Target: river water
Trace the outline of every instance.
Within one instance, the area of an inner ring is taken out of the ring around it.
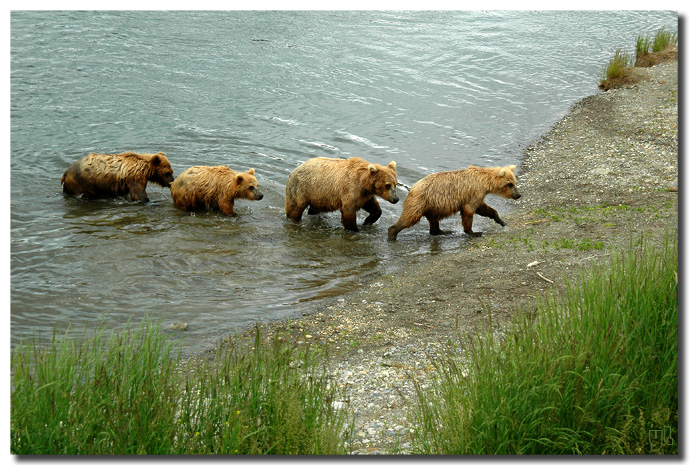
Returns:
[[[677,32],[677,13],[662,11],[445,12],[241,11],[223,12],[41,11],[11,13],[11,344],[32,336],[49,337],[54,330],[93,328],[100,323],[114,329],[150,317],[165,325],[185,321],[184,351],[206,348],[225,333],[256,323],[298,316],[307,304],[354,289],[359,280],[374,275],[396,275],[411,255],[429,255],[456,250],[465,243],[458,218],[442,223],[455,234],[431,239],[425,221],[401,233],[396,243],[386,241],[386,230],[399,216],[407,190],[399,187],[400,202],[394,206],[380,199],[384,214],[376,224],[354,235],[343,230],[338,213],[306,218],[297,225],[284,216],[284,188],[288,173],[311,156],[359,157],[381,164],[397,161],[399,181],[408,186],[431,172],[477,166],[520,164],[521,151],[564,115],[575,101],[596,92],[604,65],[618,48],[632,51],[638,34],[651,34],[663,26]],[[62,196],[60,178],[71,162],[91,152],[118,153],[129,150],[166,153],[177,175],[190,166],[226,164],[237,170],[255,169],[265,199],[257,202],[237,201],[235,219],[213,212],[186,213],[173,207],[169,190],[149,184],[150,204],[136,204],[123,199],[88,201]],[[511,207],[507,200],[489,200],[501,213]],[[475,231],[494,227],[488,220],[477,218]]]

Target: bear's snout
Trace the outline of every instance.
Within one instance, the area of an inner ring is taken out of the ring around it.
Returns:
[[[264,197],[263,193],[258,190],[255,190],[254,193],[254,200],[260,200]]]
[[[514,189],[511,195],[512,198],[516,200],[522,197],[521,196],[521,195],[517,189]]]

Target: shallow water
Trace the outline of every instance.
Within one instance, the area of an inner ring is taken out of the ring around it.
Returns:
[[[632,49],[638,34],[651,34],[662,26],[678,30],[675,12],[126,12],[12,12],[11,25],[11,343],[38,333],[49,336],[53,329],[93,327],[100,320],[114,329],[149,316],[164,323],[189,322],[184,344],[186,351],[203,349],[230,330],[262,321],[298,316],[305,303],[346,292],[368,275],[397,274],[410,255],[427,255],[455,250],[464,245],[459,219],[447,219],[442,226],[457,233],[431,241],[426,222],[401,233],[396,243],[386,241],[386,230],[400,215],[406,190],[399,187],[400,203],[393,205],[381,200],[383,215],[377,223],[355,235],[342,230],[338,213],[306,218],[299,225],[284,218],[284,186],[289,172],[310,156],[361,157],[380,164],[397,161],[399,181],[408,186],[431,172],[464,168],[469,165],[520,164],[520,151],[564,115],[572,103],[595,92],[603,68],[617,48]],[[120,198],[90,202],[61,195],[60,178],[71,162],[91,152],[118,153],[128,150],[166,153],[177,175],[190,166],[225,164],[242,171],[255,168],[264,200],[236,202],[237,218],[227,218],[215,212],[185,213],[174,208],[168,190],[149,184],[150,204],[136,204]],[[487,219],[475,219],[476,230],[495,228]],[[488,199],[502,213],[511,206],[507,201]]]

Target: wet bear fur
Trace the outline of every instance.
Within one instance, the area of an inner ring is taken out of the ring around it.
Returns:
[[[235,199],[261,200],[264,196],[259,190],[255,172],[253,168],[243,173],[239,173],[226,166],[195,166],[189,168],[179,175],[171,187],[171,193],[175,206],[181,209],[189,211],[209,209],[220,210],[224,215],[235,216],[234,203]]]
[[[488,206],[485,202],[486,195],[493,194],[506,198],[519,199],[521,195],[516,188],[515,165],[483,168],[472,166],[462,170],[434,173],[425,177],[413,185],[403,205],[403,210],[399,219],[388,231],[389,240],[395,240],[399,232],[418,223],[423,216],[427,218],[430,226],[430,235],[448,234],[439,228],[439,221],[460,211],[464,232],[473,237],[483,234],[472,230],[473,217],[475,213],[492,219],[502,226],[506,226],[495,209]]]
[[[174,180],[172,167],[164,153],[160,152],[156,154],[143,154],[132,152],[126,152],[121,154],[101,154],[93,153],[74,162],[65,172],[62,177],[61,182],[64,194],[79,195],[88,198],[112,197],[130,195],[132,200],[145,202],[149,200],[146,192],[146,188],[149,181],[168,188]]]
[[[368,162],[360,158],[336,159],[317,157],[308,160],[291,172],[286,183],[286,216],[290,219],[297,221],[301,219],[304,210],[309,206],[308,215],[340,210],[342,223],[345,229],[354,232],[358,231],[356,216],[358,210],[363,209],[369,213],[363,224],[367,225],[375,223],[381,217],[382,211],[376,196],[395,204],[399,199],[396,192],[397,177],[396,172],[396,164],[393,160],[385,166]]]

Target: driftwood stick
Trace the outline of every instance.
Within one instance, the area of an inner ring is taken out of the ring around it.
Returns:
[[[551,284],[555,284],[553,283],[555,282],[547,278],[540,273],[535,271],[536,274],[545,281]]]

